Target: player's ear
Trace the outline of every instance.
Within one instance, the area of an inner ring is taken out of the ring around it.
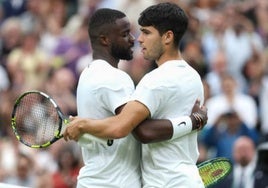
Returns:
[[[108,37],[105,35],[100,35],[99,37],[100,43],[106,46],[109,45],[110,41]]]
[[[167,31],[167,32],[163,34],[163,39],[165,43],[165,44],[172,43],[172,42],[174,38],[174,33],[170,30]]]

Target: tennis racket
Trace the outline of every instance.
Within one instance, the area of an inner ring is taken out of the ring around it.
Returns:
[[[17,139],[23,144],[32,148],[45,148],[49,146],[55,142],[63,137],[63,133],[69,121],[69,118],[63,114],[59,107],[56,103],[50,96],[43,92],[39,91],[28,91],[19,96],[15,102],[12,113],[11,124],[14,133]],[[108,140],[96,137],[92,135],[88,134],[84,134],[79,138],[79,143],[86,146],[89,142],[93,140],[109,146],[113,145],[113,140]]]
[[[230,160],[226,158],[222,157],[217,157],[219,158],[214,158],[201,163],[197,165],[201,177],[206,188],[208,188],[216,184],[222,180],[230,173],[232,169],[232,165]]]

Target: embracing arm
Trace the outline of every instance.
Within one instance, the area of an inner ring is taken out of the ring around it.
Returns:
[[[129,101],[124,107],[120,113],[115,116],[99,120],[86,118],[74,117],[70,118],[70,122],[65,131],[63,135],[65,140],[71,139],[72,140],[77,140],[83,133],[88,133],[101,138],[114,139],[121,138],[126,136],[133,131],[134,135],[137,139],[144,143],[148,143],[172,139],[182,136],[196,129],[200,129],[206,124],[207,118],[207,111],[205,107],[200,108],[199,103],[195,103],[193,108],[190,117],[186,116],[168,120],[144,120],[148,118],[150,114],[148,108],[141,103],[136,101]],[[178,126],[182,121],[189,122],[184,126]],[[136,126],[138,129],[133,130]]]
[[[126,136],[140,123],[148,117],[150,113],[147,107],[145,107],[142,103],[135,101],[129,101],[124,107],[120,113],[114,116],[103,119],[98,119],[100,120],[93,119],[76,117],[70,118],[70,122],[67,127],[63,135],[65,140],[77,140],[82,134],[87,133],[91,134],[100,138],[115,139],[121,138]]]
[[[173,134],[173,127],[171,121],[170,121],[166,119],[161,119],[157,120],[151,119],[147,119],[138,125],[132,132],[133,135],[136,139],[145,144],[148,143],[157,142],[171,139]]]

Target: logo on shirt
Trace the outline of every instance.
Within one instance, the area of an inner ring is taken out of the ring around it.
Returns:
[[[186,126],[186,122],[184,121],[180,123],[177,125],[179,126],[183,125]]]

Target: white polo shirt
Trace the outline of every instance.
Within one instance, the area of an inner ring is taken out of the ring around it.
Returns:
[[[137,188],[141,188],[140,173],[140,145],[131,134],[124,138],[114,140],[113,146],[105,146],[93,141],[86,146],[88,147],[82,147],[82,154],[85,165],[81,169],[78,178],[78,183],[77,188],[102,188],[106,187],[113,188],[124,188],[128,187]],[[123,71],[113,67],[105,61],[101,60],[95,60],[87,67],[82,71],[79,81],[77,91],[77,100],[78,116],[97,119],[101,119],[115,115],[115,109],[129,101],[130,97],[134,90],[134,84],[129,75],[124,72]]]
[[[151,114],[151,118],[156,119],[172,118],[190,114],[193,106],[198,97],[201,101],[202,105],[204,98],[203,86],[199,74],[183,60],[173,60],[165,63],[156,69],[144,76],[138,85],[132,97],[133,100],[137,100],[147,106]],[[204,187],[196,165],[199,154],[197,142],[197,132],[193,132],[185,136],[170,141],[166,141],[155,143],[142,145],[142,172],[143,188],[174,188],[180,187],[199,188]]]

